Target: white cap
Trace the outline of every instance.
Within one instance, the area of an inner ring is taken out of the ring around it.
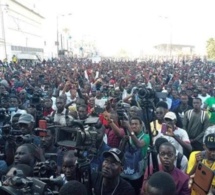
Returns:
[[[177,118],[175,113],[173,112],[167,112],[164,117],[164,119],[167,118],[172,120],[176,120]]]

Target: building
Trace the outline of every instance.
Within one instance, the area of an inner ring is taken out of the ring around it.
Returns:
[[[0,60],[7,58],[8,61],[11,61],[13,55],[16,55],[18,59],[22,56],[31,58],[33,56],[38,56],[39,58],[43,58],[44,39],[43,38],[43,27],[44,17],[39,14],[36,8],[36,0],[0,0],[0,32]]]

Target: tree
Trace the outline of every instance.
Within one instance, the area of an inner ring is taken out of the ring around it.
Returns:
[[[206,45],[208,57],[210,59],[215,59],[215,39],[214,38],[210,38],[207,42],[207,47]]]

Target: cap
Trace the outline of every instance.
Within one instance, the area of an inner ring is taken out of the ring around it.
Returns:
[[[172,120],[176,120],[177,118],[175,114],[176,113],[171,112],[167,112],[164,117],[164,119],[167,118]]]
[[[122,151],[116,148],[111,148],[110,150],[103,153],[103,157],[106,158],[109,156],[112,156],[117,162],[122,163],[123,161],[124,155]]]
[[[205,146],[210,149],[215,149],[215,134],[213,133],[214,134],[210,134],[205,137]]]
[[[19,123],[24,123],[28,124],[32,122],[35,122],[34,117],[30,114],[22,114],[19,118],[18,124]]]

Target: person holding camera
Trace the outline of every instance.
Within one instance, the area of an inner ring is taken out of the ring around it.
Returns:
[[[124,137],[125,133],[124,129],[120,127],[119,128],[118,121],[118,117],[117,113],[113,112],[110,113],[106,111],[103,114],[104,119],[108,122],[107,123],[105,126],[106,130],[105,129],[105,133],[107,136],[107,142],[108,146],[112,147],[113,149],[114,147],[118,148],[121,140]]]

